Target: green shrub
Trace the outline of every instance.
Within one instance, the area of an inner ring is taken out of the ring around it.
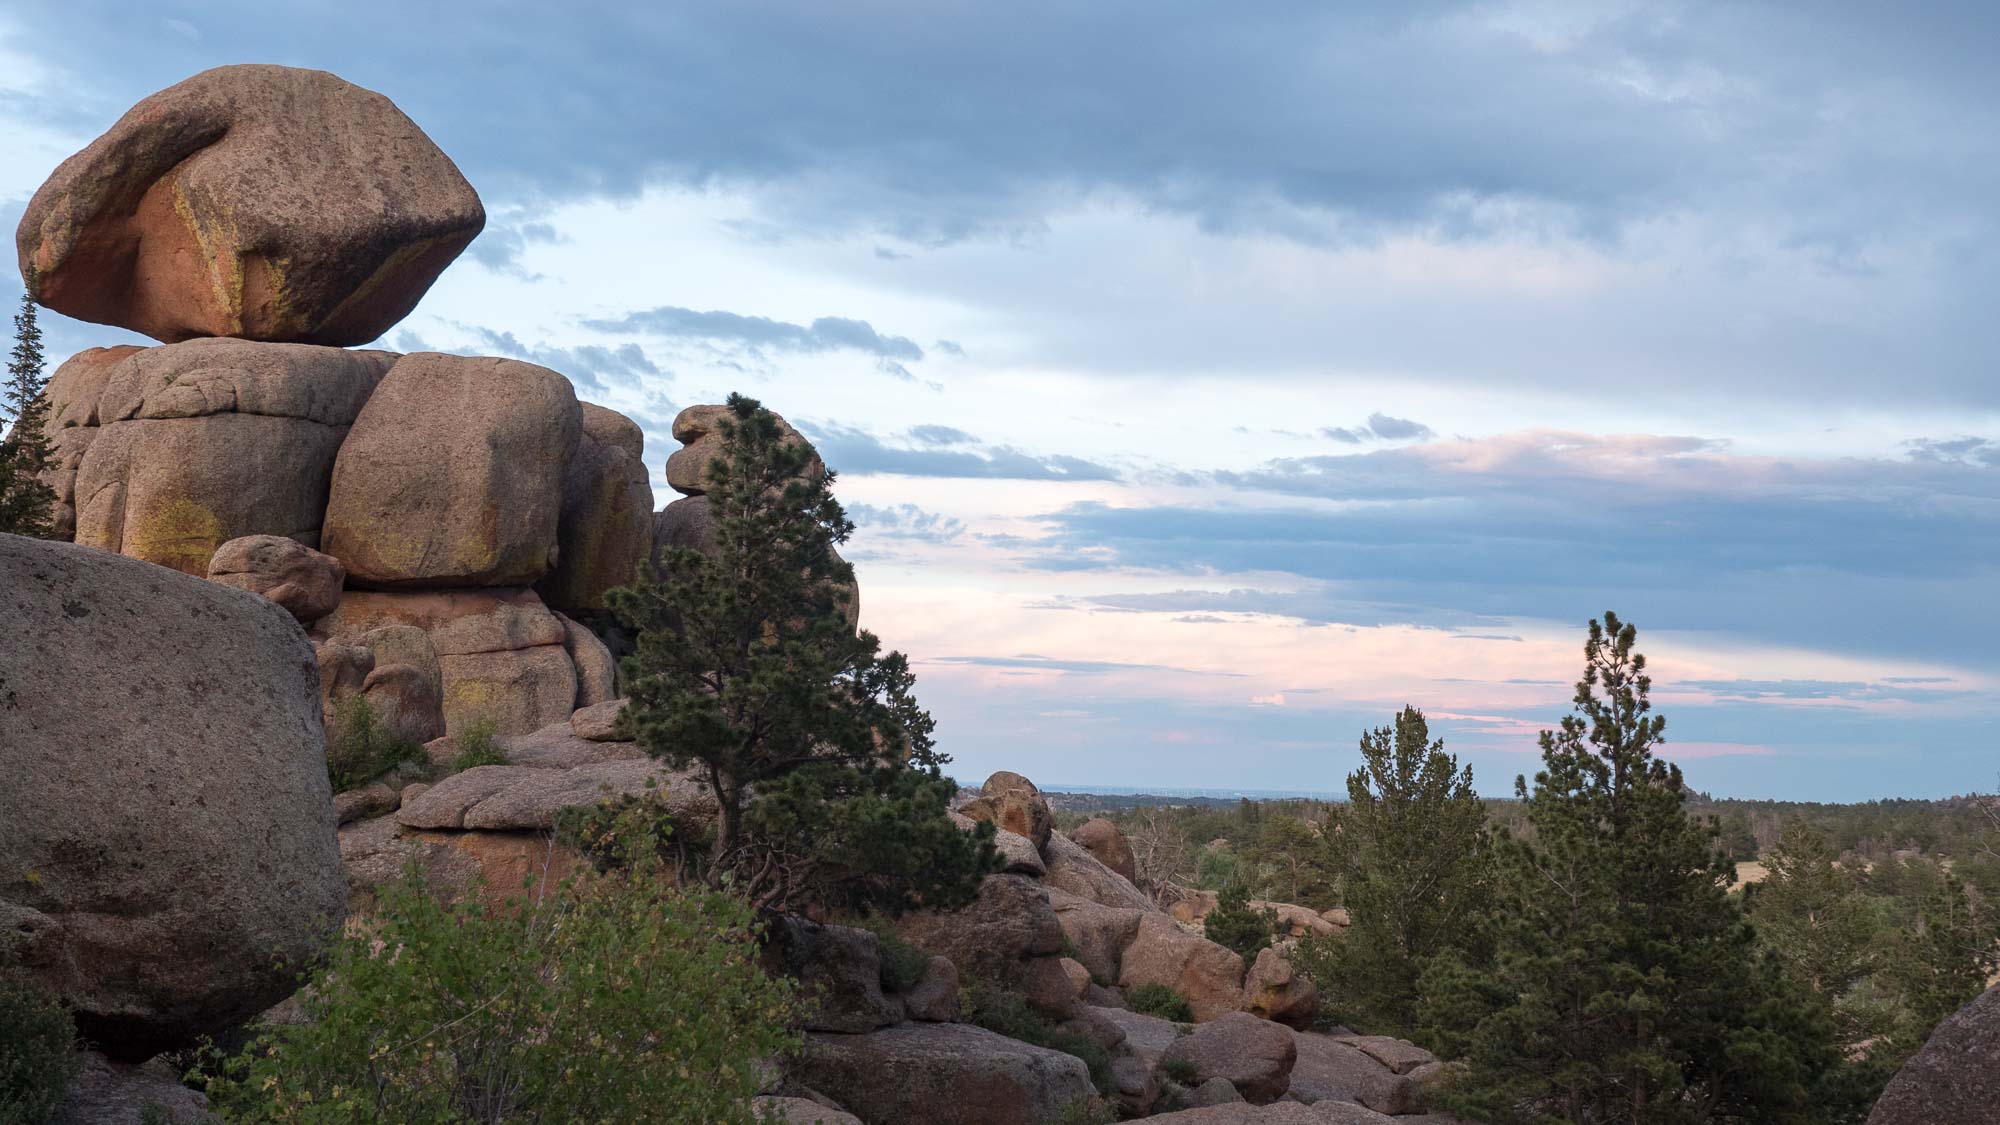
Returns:
[[[975,979],[964,990],[965,1007],[971,1023],[1009,1038],[1072,1055],[1086,1063],[1093,1086],[1107,1098],[1115,1093],[1110,1056],[1106,1049],[1087,1037],[1058,1029],[1032,1008],[1020,992],[989,981]]]
[[[890,920],[880,914],[868,914],[856,920],[853,924],[876,935],[880,965],[880,985],[886,992],[905,993],[916,987],[922,980],[930,956],[902,938],[894,929]]]
[[[335,728],[340,732],[328,746],[327,765],[329,780],[335,793],[360,788],[394,773],[405,781],[427,780],[431,774],[430,763],[421,746],[396,736],[393,732],[380,725],[371,705],[361,695],[351,695],[336,704]]]
[[[1192,1020],[1191,1007],[1186,997],[1172,987],[1155,983],[1145,983],[1137,986],[1127,991],[1125,997],[1128,1008],[1133,1011],[1177,1022],[1188,1022]]]
[[[1102,1099],[1084,1098],[1068,1104],[1062,1110],[1057,1120],[1058,1125],[1112,1125],[1118,1118],[1114,1110]]]
[[[410,1123],[564,1121],[754,1122],[759,1062],[797,1044],[786,1028],[796,1014],[791,986],[762,974],[751,910],[723,894],[677,890],[648,866],[630,873],[581,875],[538,905],[487,906],[474,894],[451,906],[429,895],[415,872],[384,891],[372,930],[340,941],[305,1004],[308,1022],[271,1029],[207,1084],[214,1105],[231,1121]]]
[[[19,972],[0,968],[0,1122],[40,1123],[49,1120],[65,1097],[80,1067],[74,1050],[75,1030],[69,1013],[51,993]]]
[[[690,842],[677,832],[671,811],[651,780],[642,794],[629,794],[583,806],[573,806],[558,811],[553,830],[558,841],[576,849],[601,873],[638,865],[658,864],[672,868],[678,873],[685,868],[685,853]]]
[[[1185,1087],[1192,1088],[1197,1085],[1197,1074],[1193,1061],[1179,1057],[1170,1059],[1163,1059],[1158,1068],[1164,1077]]]
[[[454,740],[459,749],[451,764],[451,773],[458,773],[480,766],[508,764],[508,757],[496,744],[496,725],[490,718],[472,721]]]
[[[1247,888],[1242,883],[1231,883],[1218,892],[1218,903],[1204,919],[1204,935],[1211,941],[1230,949],[1242,956],[1246,964],[1251,963],[1261,950],[1271,945],[1277,922],[1276,911],[1268,907],[1261,911],[1249,908]]]

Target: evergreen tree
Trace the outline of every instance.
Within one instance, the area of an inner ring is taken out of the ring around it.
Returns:
[[[715,526],[712,549],[669,548],[633,586],[612,592],[612,606],[638,639],[622,667],[631,699],[621,720],[649,754],[701,776],[720,809],[705,868],[713,885],[733,884],[761,908],[783,910],[818,905],[900,912],[917,903],[945,909],[969,901],[994,863],[991,828],[968,835],[952,825],[947,810],[956,785],[940,769],[948,759],[933,748],[933,719],[916,704],[908,661],[853,625],[845,613],[854,572],[833,550],[853,529],[832,493],[833,474],[815,472],[811,447],[785,436],[775,416],[750,398],[730,396],[721,453],[710,465],[707,496]]]
[[[1793,817],[1783,825],[1777,845],[1764,860],[1769,876],[1753,887],[1747,900],[1762,943],[1783,963],[1796,982],[1828,998],[1839,1013],[1841,999],[1873,966],[1872,946],[1877,927],[1855,873],[1840,866],[1828,839],[1803,818]],[[1843,1038],[1859,1038],[1859,1027],[1843,1026]]]
[[[1277,923],[1276,911],[1268,906],[1260,910],[1249,906],[1247,886],[1239,880],[1226,885],[1219,891],[1217,904],[1203,919],[1204,935],[1207,939],[1232,950],[1242,956],[1246,964],[1253,963],[1258,953],[1272,944]]]
[[[1495,956],[1487,967],[1454,956],[1437,958],[1420,984],[1423,1011],[1440,1040],[1464,1053],[1467,1069],[1449,1100],[1467,1114],[1486,1121],[1600,1123],[1785,1122],[1840,1119],[1826,1092],[1838,1060],[1823,1007],[1789,985],[1777,961],[1760,957],[1739,905],[1725,890],[1734,869],[1718,848],[1716,827],[1691,820],[1683,806],[1689,795],[1678,768],[1653,755],[1664,734],[1663,718],[1650,714],[1650,682],[1633,627],[1608,614],[1590,624],[1574,713],[1540,739],[1544,765],[1532,786],[1516,781],[1533,835],[1500,847]],[[1470,1021],[1470,1032],[1443,1023],[1446,1018]]]
[[[1431,958],[1448,949],[1479,957],[1483,952],[1479,922],[1489,892],[1490,860],[1485,806],[1474,791],[1472,771],[1430,738],[1423,712],[1407,706],[1390,725],[1363,734],[1360,744],[1363,765],[1346,779],[1349,801],[1340,830],[1344,899],[1353,923],[1342,937],[1313,941],[1303,955],[1340,1020],[1364,1030],[1402,1036],[1413,1034],[1419,972]]]
[[[5,385],[0,390],[0,423],[6,426],[4,438],[0,438],[0,531],[46,538],[53,533],[52,511],[57,496],[40,477],[54,468],[45,432],[47,415],[45,361],[34,301],[24,295],[14,321],[16,338],[10,354]]]
[[[1919,903],[1914,924],[1904,931],[1891,959],[1887,975],[1900,997],[1903,1017],[1893,1036],[1899,1054],[1915,1053],[1937,1025],[1983,991],[2000,958],[1993,923],[1975,910],[1963,883],[1947,875],[1942,876]]]

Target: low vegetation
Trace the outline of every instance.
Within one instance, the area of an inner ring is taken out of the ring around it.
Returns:
[[[496,738],[496,725],[491,719],[478,719],[468,724],[463,731],[454,738],[458,751],[451,762],[450,772],[457,773],[482,766],[507,764],[507,754],[498,746]]]
[[[334,726],[337,733],[328,748],[327,765],[329,780],[335,793],[356,789],[391,776],[404,783],[429,780],[434,772],[421,745],[400,737],[380,722],[368,700],[358,694],[349,696],[336,703]]]
[[[1150,982],[1128,989],[1125,995],[1127,1007],[1136,1012],[1180,1023],[1192,1021],[1192,1011],[1188,999],[1170,986]]]
[[[1101,1095],[1108,1097],[1115,1095],[1109,1052],[1093,1039],[1054,1027],[1031,1006],[1019,991],[993,981],[975,979],[963,987],[964,1009],[971,1023],[1006,1037],[1071,1055],[1085,1062],[1093,1085]]]
[[[1249,905],[1249,892],[1246,884],[1239,880],[1227,883],[1219,893],[1216,905],[1203,919],[1204,935],[1210,940],[1239,954],[1246,964],[1253,963],[1258,953],[1272,944],[1277,923],[1276,911],[1268,907],[1257,909]]]
[[[306,1022],[273,1028],[218,1068],[207,1091],[227,1120],[249,1122],[469,1122],[665,1120],[679,1122],[751,1122],[758,1061],[793,1046],[793,991],[758,968],[755,923],[743,904],[715,892],[678,890],[651,870],[584,876],[536,906],[519,901],[495,910],[470,896],[454,906],[432,898],[415,875],[385,893],[367,931],[343,938],[305,996]]]
[[[0,968],[0,1122],[43,1122],[51,1119],[79,1070],[74,1048],[75,1028],[69,1013],[52,994],[18,971]]]

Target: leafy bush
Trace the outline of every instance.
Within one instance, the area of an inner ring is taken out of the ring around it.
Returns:
[[[1188,999],[1172,987],[1155,983],[1145,983],[1137,986],[1127,991],[1125,997],[1128,1008],[1133,1011],[1177,1022],[1188,1022],[1192,1020],[1191,1008]]]
[[[624,869],[634,865],[665,864],[678,869],[685,867],[686,851],[691,842],[677,833],[674,819],[664,799],[649,780],[646,793],[629,794],[583,806],[572,806],[558,811],[554,827],[557,840],[576,849],[601,872]]]
[[[49,991],[18,972],[0,968],[0,1121],[35,1123],[49,1120],[64,1098],[80,1067],[74,1049],[75,1029],[69,1013]]]
[[[1230,949],[1242,956],[1247,965],[1260,951],[1271,945],[1277,922],[1276,911],[1268,907],[1261,911],[1249,908],[1247,888],[1242,883],[1231,883],[1218,892],[1218,903],[1204,919],[1204,935],[1211,941]]]
[[[855,925],[872,933],[877,939],[880,968],[880,985],[886,991],[892,993],[906,993],[920,984],[930,956],[904,939],[895,931],[889,919],[879,914],[868,914],[856,920]]]
[[[454,740],[460,750],[451,763],[451,773],[457,773],[481,766],[507,764],[506,753],[495,744],[496,725],[491,719],[480,719],[471,723]]]
[[[380,724],[369,701],[358,695],[352,695],[337,703],[335,726],[339,733],[328,747],[327,762],[328,776],[335,794],[360,788],[393,773],[408,781],[427,780],[431,773],[430,763],[421,746],[398,736]]]
[[[791,986],[760,971],[751,912],[718,892],[683,892],[646,868],[616,875],[585,874],[535,907],[518,900],[496,909],[471,896],[449,906],[428,894],[416,872],[384,892],[373,930],[341,941],[305,1003],[309,1022],[271,1029],[207,1084],[214,1105],[234,1121],[418,1123],[531,1121],[753,1122],[758,1061],[796,1045],[786,1026],[795,1014]]]
[[[995,1033],[1023,1042],[1071,1055],[1085,1062],[1093,1086],[1107,1098],[1116,1092],[1111,1072],[1111,1059],[1107,1050],[1096,1042],[1082,1035],[1060,1030],[1035,1011],[1020,992],[988,981],[975,979],[965,990],[965,1008],[972,1023]]]

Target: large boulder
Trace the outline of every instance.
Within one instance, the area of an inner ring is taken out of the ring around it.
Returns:
[[[207,573],[209,580],[243,589],[271,599],[303,623],[311,623],[337,609],[346,572],[335,559],[286,537],[271,535],[256,535],[233,539],[221,545],[208,562]]]
[[[1125,909],[1151,911],[1155,909],[1151,900],[1124,877],[1116,873],[1080,844],[1061,834],[1052,834],[1042,849],[1047,868],[1045,877],[1049,885],[1105,905]]]
[[[872,1125],[921,1122],[925,1125],[1045,1125],[1058,1120],[1067,1109],[1094,1095],[1086,1064],[1071,1055],[1031,1045],[968,1024],[909,1023],[859,1035],[810,1033],[791,1070],[800,1082],[826,1094]]]
[[[100,427],[99,401],[112,369],[141,348],[130,345],[84,349],[70,357],[51,376],[44,391],[48,409],[45,432],[49,442],[52,466],[41,478],[55,492],[55,506],[52,515],[55,539],[74,540],[76,524],[75,483],[82,460]]]
[[[1141,920],[1148,913],[1137,909],[1107,906],[1051,886],[1047,892],[1058,922],[1068,942],[1075,947],[1077,958],[1093,976],[1108,981],[1117,980],[1120,974],[1124,950],[1137,936]]]
[[[1028,971],[1025,963],[1035,958],[1057,958],[1063,947],[1063,932],[1044,889],[1032,876],[1001,874],[986,877],[974,902],[956,911],[920,911],[905,915],[895,926],[900,937],[927,953],[951,958],[962,976],[1020,984]]]
[[[202,576],[220,545],[245,535],[276,535],[318,546],[332,473],[342,440],[396,357],[389,353],[205,338],[168,346],[88,354],[63,365],[51,385],[66,397],[51,430],[77,466],[70,488],[75,541]]]
[[[1238,953],[1179,928],[1170,916],[1158,913],[1143,914],[1136,935],[1121,957],[1119,983],[1125,990],[1151,983],[1173,988],[1187,998],[1194,1019],[1201,1023],[1241,1009],[1244,964]]]
[[[1251,1104],[1268,1104],[1285,1094],[1297,1053],[1292,1030],[1245,1012],[1233,1012],[1198,1026],[1192,1034],[1179,1039],[1167,1048],[1160,1059],[1163,1066],[1183,1065],[1192,1071],[1196,1085],[1214,1078],[1224,1078]]]
[[[546,831],[554,828],[557,815],[564,809],[627,797],[658,796],[674,818],[705,822],[714,818],[717,807],[710,789],[688,775],[675,773],[649,759],[606,762],[567,769],[551,769],[517,765],[479,766],[445,778],[403,805],[396,814],[397,823],[411,829],[475,829],[493,831]]]
[[[352,346],[374,340],[410,312],[439,274],[483,228],[485,214],[477,196],[448,158],[388,99],[324,72],[269,65],[237,65],[207,70],[138,103],[102,136],[60,165],[30,201],[16,233],[19,264],[30,293],[42,304],[79,319],[122,326],[170,343],[202,336]]]
[[[973,820],[986,821],[1030,839],[1038,849],[1047,849],[1053,828],[1053,815],[1046,801],[1031,781],[1023,776],[1009,771],[997,771],[981,787],[981,796],[961,806],[958,811]]]
[[[568,380],[552,370],[510,359],[417,353],[398,359],[355,420],[334,464],[320,548],[343,561],[352,584],[373,587],[523,586],[540,581],[556,565],[566,469],[580,442],[581,411]]]
[[[225,1029],[284,998],[345,917],[345,900],[327,779],[314,656],[295,619],[265,598],[88,548],[0,535],[0,701],[0,957],[20,959],[74,1010],[81,1032],[114,1060],[133,1061]]]
[[[589,403],[581,403],[580,443],[565,472],[558,528],[559,551],[555,568],[536,585],[545,602],[563,611],[604,611],[606,590],[629,584],[650,555],[654,520],[650,476],[643,462],[643,435],[638,425],[620,413]]]
[[[564,629],[564,649],[570,657],[577,676],[577,692],[574,705],[581,708],[602,704],[617,699],[617,666],[608,646],[589,628],[561,614],[556,614]]]
[[[1268,912],[1274,914],[1282,935],[1297,938],[1309,936],[1328,937],[1339,935],[1342,928],[1308,907],[1295,904],[1261,900],[1249,900],[1247,904],[1250,909],[1259,913]]]
[[[1868,1125],[1942,1125],[1947,1122],[1974,1122],[2000,1120],[2000,987],[1993,988],[1969,1003],[1935,1029],[1921,1050],[1906,1062],[1889,1083],[1868,1119]]]
[[[1400,1074],[1367,1050],[1352,1037],[1339,1037],[1310,1032],[1299,1032],[1294,1035],[1297,1054],[1291,1075],[1289,1094],[1296,1099],[1309,1102],[1325,1101],[1359,1103],[1379,1113],[1399,1116],[1422,1113],[1425,1107],[1424,1084],[1415,1070]]]
[[[720,429],[721,421],[731,416],[730,408],[723,405],[699,405],[684,408],[672,422],[672,436],[684,446],[670,455],[665,466],[665,476],[670,487],[688,496],[704,496],[709,486],[709,467],[722,456],[724,439]],[[810,444],[780,417],[775,420],[787,444]],[[823,475],[826,468],[815,454],[806,471],[814,480]]]
[[[557,723],[526,735],[504,736],[496,740],[508,763],[547,769],[567,769],[613,761],[645,759],[649,756],[632,741],[588,739],[578,736],[571,723]]]
[[[764,934],[763,959],[766,971],[796,979],[808,1000],[803,1027],[809,1031],[864,1033],[902,1021],[904,1006],[884,996],[880,983],[881,966],[877,938],[870,932],[850,927],[820,924],[801,917],[788,915],[779,917]]]
[[[1242,1006],[1244,1010],[1257,1016],[1296,1028],[1309,1028],[1319,1013],[1320,999],[1318,989],[1311,979],[1296,971],[1284,952],[1274,946],[1261,949],[1245,977]]]
[[[357,644],[384,626],[407,626],[424,631],[435,651],[442,682],[442,710],[449,733],[455,737],[480,720],[490,721],[501,735],[527,734],[569,719],[578,699],[578,675],[565,644],[569,637],[561,619],[546,608],[531,590],[490,589],[445,591],[347,591],[336,611],[317,626],[333,639]]]
[[[1109,820],[1099,817],[1087,821],[1069,834],[1070,838],[1080,845],[1107,868],[1129,882],[1136,880],[1136,859],[1129,842],[1121,830]]]
[[[429,891],[448,902],[469,898],[492,905],[523,897],[536,902],[575,873],[582,860],[570,847],[556,841],[548,831],[437,831],[402,828],[391,815],[344,824],[339,832],[340,855],[347,881],[352,916],[364,917],[372,912],[383,887],[401,881],[411,869],[417,871]]]

